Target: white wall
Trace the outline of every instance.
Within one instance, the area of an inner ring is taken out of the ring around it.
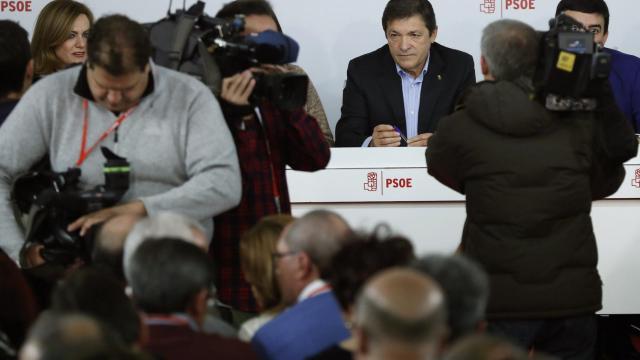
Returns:
[[[284,30],[301,44],[301,51],[298,63],[305,68],[318,89],[333,129],[340,115],[342,91],[349,59],[376,49],[385,41],[379,18],[387,0],[271,0]],[[536,9],[528,10],[506,9],[507,0],[494,0],[497,6],[495,14],[480,13],[480,5],[493,0],[431,0],[434,6],[439,27],[438,41],[447,46],[465,51],[473,55],[476,62],[477,79],[481,78],[479,71],[479,41],[482,28],[487,24],[502,17],[522,20],[541,30],[546,30],[548,20],[555,12],[557,0],[532,0]],[[636,0],[608,0],[612,19],[608,46],[640,56],[640,42],[635,39],[640,33],[640,24],[634,15],[640,13],[640,2]],[[85,2],[98,16],[110,13],[123,13],[141,22],[150,22],[165,16],[169,1],[145,0],[86,0]],[[32,11],[19,13],[4,11],[0,12],[0,19],[9,18],[19,21],[28,31],[32,31],[38,13],[48,1],[40,0],[31,0]],[[219,0],[207,0],[206,10],[213,14],[227,1]],[[182,1],[174,1],[173,7],[182,6]],[[188,0],[187,6],[195,2]]]

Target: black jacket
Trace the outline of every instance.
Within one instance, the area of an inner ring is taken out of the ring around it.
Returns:
[[[374,51],[351,60],[348,67],[346,84],[343,93],[341,117],[336,126],[336,147],[360,147],[367,137],[371,136],[374,127],[380,124],[388,124],[398,126],[406,135],[406,126],[401,79],[387,45]],[[429,66],[422,85],[418,118],[418,133],[434,132],[440,118],[451,113],[457,100],[466,88],[475,83],[475,75],[473,59],[469,54],[443,46],[437,43],[432,43],[430,51]]]
[[[552,113],[530,98],[528,92],[510,82],[483,82],[470,89],[460,110],[441,120],[438,130],[430,140],[426,153],[428,172],[442,183],[466,195],[467,218],[462,237],[463,252],[481,263],[490,275],[491,291],[488,312],[489,319],[514,318],[528,319],[560,317],[592,313],[601,308],[601,282],[597,269],[597,249],[590,216],[592,200],[608,196],[617,190],[624,177],[623,162],[635,156],[638,144],[631,128],[609,94],[598,112]]]

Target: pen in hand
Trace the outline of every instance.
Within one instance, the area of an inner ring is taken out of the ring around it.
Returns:
[[[400,135],[401,139],[405,141],[407,143],[408,143],[408,139],[407,138],[397,126],[393,126],[394,130]]]

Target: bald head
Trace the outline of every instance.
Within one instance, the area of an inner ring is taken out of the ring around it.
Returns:
[[[393,348],[397,357],[400,350],[407,356],[413,352],[429,352],[434,354],[437,346],[446,334],[446,313],[443,293],[437,283],[425,275],[413,270],[402,268],[393,268],[382,272],[373,277],[365,286],[356,303],[356,320],[361,336],[359,340],[367,342],[365,350],[373,352],[379,351],[384,352],[389,349]]]
[[[93,318],[78,314],[63,314],[47,311],[40,316],[30,331],[29,336],[20,353],[20,359],[25,360],[54,359],[62,359],[117,358],[125,350],[119,338]]]

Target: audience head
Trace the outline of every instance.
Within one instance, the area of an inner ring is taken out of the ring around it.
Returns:
[[[437,28],[435,16],[431,3],[427,0],[390,0],[387,4],[383,13],[382,22],[390,53],[396,64],[412,76],[417,77],[423,70],[429,55],[431,45],[437,38]]]
[[[86,268],[72,274],[60,282],[52,294],[52,302],[51,309],[60,313],[80,313],[94,317],[121,337],[125,344],[132,346],[140,340],[140,319],[132,303],[125,293],[120,283],[108,275],[96,269]]]
[[[486,79],[493,80],[513,81],[522,78],[531,79],[534,74],[538,58],[539,44],[539,38],[535,30],[530,26],[520,21],[507,19],[491,22],[483,31],[481,41],[481,67]]]
[[[431,359],[436,356],[440,343],[446,335],[446,312],[443,294],[437,283],[425,275],[414,270],[403,268],[393,268],[382,271],[369,280],[358,297],[355,310],[355,334],[358,358],[397,359]]]
[[[133,298],[140,309],[147,313],[156,314],[188,313],[197,323],[202,324],[205,316],[210,287],[213,283],[213,271],[210,259],[206,253],[196,246],[179,239],[163,238],[142,243],[131,259],[129,279],[133,294]]]
[[[390,267],[407,265],[415,258],[412,244],[404,236],[390,235],[388,227],[378,227],[371,233],[356,233],[350,239],[335,255],[331,261],[330,269],[327,279],[331,285],[334,293],[343,310],[349,314],[355,301],[356,296],[366,281],[379,271]]]
[[[125,241],[129,233],[136,223],[141,219],[139,216],[127,215],[120,215],[108,220],[99,226],[96,233],[91,256],[93,266],[109,271],[117,280],[124,284],[126,283],[123,267],[123,257]]]
[[[413,267],[434,279],[440,286],[444,292],[448,315],[449,335],[448,342],[453,343],[461,337],[482,329],[489,293],[489,282],[485,271],[473,261],[461,255],[428,255],[421,258],[413,263]]]
[[[285,227],[295,219],[289,215],[273,215],[262,218],[257,224],[244,234],[240,241],[240,253],[241,267],[246,281],[251,284],[253,294],[258,304],[263,311],[277,308],[282,302],[278,285],[274,272],[274,264],[272,255],[276,250],[276,244],[280,235]]]
[[[136,223],[126,237],[124,245],[123,260],[123,267],[126,278],[130,281],[130,276],[129,272],[130,264],[130,260],[139,246],[145,241],[153,239],[169,237],[179,239],[194,244],[206,252],[208,248],[208,240],[200,223],[187,217],[175,213],[165,212],[161,212],[156,215],[144,218],[136,222]]]
[[[456,343],[444,357],[445,360],[526,360],[530,359],[527,353],[504,339],[484,334],[476,334],[463,339]],[[536,356],[535,359],[541,359]]]
[[[0,20],[0,102],[7,99],[18,99],[27,89],[31,84],[33,77],[33,63],[31,59],[31,51],[27,32],[16,22],[9,20]]]
[[[276,251],[273,255],[275,264],[276,275],[283,300],[286,305],[294,304],[303,288],[316,279],[324,278],[330,265],[331,258],[343,245],[352,233],[350,227],[340,215],[326,210],[316,210],[308,213],[285,228],[276,245]]]
[[[609,21],[610,15],[608,7],[604,0],[561,0],[558,4],[556,10],[556,17],[562,12],[571,17],[584,25],[590,31],[594,34],[595,42],[603,46],[605,45],[608,35]]]
[[[71,0],[55,0],[48,3],[42,10],[38,16],[34,30],[31,46],[36,75],[46,75],[62,69],[72,64],[85,62],[87,54],[87,40],[94,17],[88,7],[79,2]]]
[[[282,29],[273,9],[268,1],[264,0],[235,0],[224,5],[220,11],[216,14],[216,18],[231,19],[238,15],[245,15],[245,27],[243,34],[259,33],[268,30],[282,32]]]
[[[42,313],[30,331],[27,340],[20,352],[20,360],[47,360],[62,359],[75,360],[98,359],[114,360],[131,358],[127,354],[125,348],[115,335],[93,318],[86,315],[76,314],[62,314],[48,311]]]
[[[140,24],[122,15],[111,15],[99,19],[95,24],[89,36],[87,46],[87,81],[91,92],[96,102],[111,111],[120,112],[127,110],[136,104],[142,96],[148,85],[150,68],[149,61],[151,54],[151,43],[147,30]]]

